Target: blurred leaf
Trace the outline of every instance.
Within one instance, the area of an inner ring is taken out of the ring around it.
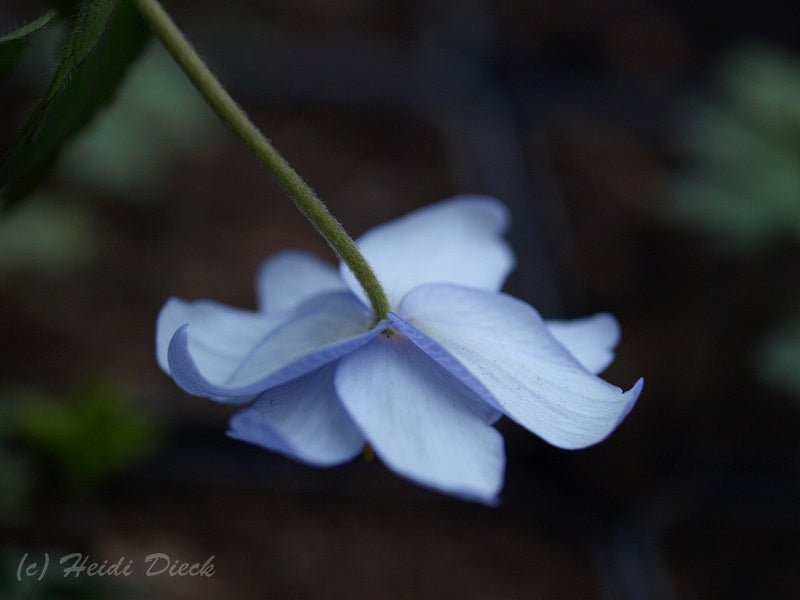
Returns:
[[[95,235],[90,211],[81,206],[55,198],[36,196],[0,222],[0,273],[17,270],[31,270],[46,274],[62,274],[82,265],[93,256]]]
[[[162,46],[153,44],[143,55],[129,74],[118,93],[116,101],[74,139],[66,150],[58,168],[66,176],[97,187],[107,192],[117,192],[120,198],[131,199],[146,197],[146,193],[162,183],[168,173],[170,154],[198,143],[199,136],[206,136],[206,125],[212,121],[212,112]]]
[[[720,76],[725,93],[717,100],[695,110],[687,121],[682,141],[693,163],[687,171],[675,177],[673,183],[673,214],[686,224],[707,232],[734,249],[750,251],[787,237],[800,238],[800,62],[774,50],[758,46],[751,46],[732,53],[722,64]]]
[[[674,214],[685,222],[694,225],[742,250],[765,246],[777,238],[789,235],[800,236],[800,171],[793,161],[774,159],[763,163],[753,158],[748,166],[737,169],[706,165],[704,170],[698,168],[695,172],[684,174],[675,180],[673,186],[675,193]]]
[[[28,38],[33,34],[45,27],[57,14],[55,10],[50,10],[32,22],[4,36],[0,37],[0,78],[4,77],[10,70],[21,56],[28,44]]]
[[[148,29],[129,0],[85,0],[81,4],[63,54],[47,92],[24,126],[20,136],[0,166],[0,184],[4,205],[12,204],[27,196],[51,167],[65,141],[89,121],[102,106],[109,102],[131,63],[144,47]]]
[[[113,380],[103,377],[77,390],[69,398],[35,397],[22,398],[17,404],[15,419],[19,434],[60,466],[67,477],[79,483],[97,482],[130,465],[153,450],[158,438],[157,431],[143,412],[134,403],[130,393]]]
[[[694,161],[709,166],[729,167],[738,164],[743,166],[755,158],[768,160],[774,154],[792,154],[793,147],[786,150],[781,148],[767,131],[749,122],[735,111],[729,102],[723,101],[714,104],[707,104],[695,108],[688,117],[686,126],[682,133],[683,137],[682,142]]]
[[[800,398],[800,315],[774,331],[762,342],[757,355],[757,364],[759,372],[763,379],[775,387],[779,388]]]
[[[730,54],[722,67],[722,81],[731,97],[738,105],[740,111],[760,126],[766,128],[776,137],[794,139],[800,131],[800,66],[796,58],[765,45],[748,45]]]

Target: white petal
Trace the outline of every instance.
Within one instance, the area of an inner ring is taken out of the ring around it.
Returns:
[[[238,402],[249,394],[257,394],[310,372],[351,352],[366,343],[386,327],[385,321],[370,329],[371,314],[350,292],[325,294],[311,299],[293,311],[291,317],[250,348],[233,373],[223,381],[212,379],[204,372],[191,351],[192,326],[179,328],[170,342],[168,350],[168,362],[171,375],[177,384],[190,394],[225,401]]]
[[[614,360],[614,349],[620,340],[620,327],[616,319],[608,313],[599,313],[589,317],[572,320],[546,320],[545,322],[551,334],[587,369],[596,374],[606,369]]]
[[[269,313],[291,310],[310,298],[320,294],[335,291],[343,291],[348,289],[336,269],[311,253],[293,250],[286,250],[275,255],[263,262],[258,271],[256,281],[256,291],[259,310]]]
[[[532,307],[507,295],[449,285],[426,285],[412,291],[404,300],[398,310],[400,316],[390,315],[392,326],[407,335],[416,343],[488,402],[494,403],[513,419],[553,445],[571,449],[586,447],[604,439],[626,415],[639,395],[642,385],[641,379],[627,392],[609,384],[586,370],[549,332],[546,325]]]
[[[331,466],[348,461],[361,452],[365,441],[337,397],[333,382],[336,366],[331,364],[288,383],[265,392],[252,406],[232,416],[228,433],[231,437],[258,445],[264,448],[278,452],[298,461],[315,466]]]
[[[172,298],[162,308],[157,319],[156,348],[158,364],[166,373],[170,373],[167,354],[170,340],[181,326],[188,324],[192,330],[188,340],[189,349],[199,369],[212,381],[223,382],[229,378],[256,344],[283,321],[276,316],[268,316],[255,312],[238,309],[214,302],[205,300],[190,302]]]
[[[358,239],[357,244],[377,275],[387,294],[391,306],[396,307],[404,295],[413,288],[424,283],[445,282],[498,291],[515,264],[509,245],[501,238],[510,223],[506,206],[493,198],[478,196],[459,196],[414,211],[398,219],[373,228]],[[366,304],[366,299],[359,285],[347,267],[341,264],[342,277]]]
[[[419,483],[444,492],[488,503],[494,503],[501,487],[505,462],[502,438],[489,423],[495,413],[461,383],[412,344],[405,336],[395,335],[389,338],[381,335],[364,347],[341,360],[335,380],[339,397],[376,452],[390,469]]]

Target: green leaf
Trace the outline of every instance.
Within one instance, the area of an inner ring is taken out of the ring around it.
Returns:
[[[732,99],[737,103],[741,111],[778,139],[785,139],[794,144],[800,131],[800,64],[796,58],[776,48],[752,44],[730,54],[722,69],[722,81],[726,86]]]
[[[154,450],[160,436],[159,432],[143,410],[136,403],[131,391],[110,378],[99,378],[76,390],[67,399],[42,395],[21,396],[15,399],[14,421],[17,433],[60,466],[62,472],[72,481],[81,484],[97,483],[143,458]]]
[[[763,340],[758,349],[756,360],[758,371],[762,378],[772,385],[800,398],[800,314],[784,323],[773,331]]]
[[[61,196],[50,197],[37,194],[0,222],[0,286],[5,275],[10,272],[27,271],[46,276],[69,276],[73,270],[87,263],[94,256],[96,235],[91,212],[85,207]]]
[[[129,66],[140,53],[147,39],[148,29],[129,0],[84,0],[81,4],[63,54],[47,92],[24,126],[18,139],[0,165],[0,189],[2,193],[2,207],[13,204],[28,195],[52,166],[64,143],[76,132],[86,125],[99,110],[112,99]]]
[[[800,99],[800,64],[793,58],[768,48],[750,46],[732,53],[725,61],[720,75],[723,85],[723,94],[715,100],[695,109],[682,134],[683,145],[693,165],[673,179],[673,215],[687,224],[711,234],[729,250],[753,252],[785,239],[797,239],[800,234]]]
[[[118,92],[114,104],[110,106],[72,140],[59,160],[57,171],[71,185],[114,194],[119,201],[146,201],[153,197],[152,191],[165,182],[173,154],[197,145],[202,137],[208,138],[209,124],[216,124],[214,114],[161,44],[152,44],[138,60]],[[16,212],[21,212],[33,203],[32,199]],[[158,132],[158,143],[152,143],[154,132]],[[2,248],[0,248],[0,265],[2,265]]]
[[[45,27],[58,13],[54,10],[50,10],[32,22],[4,36],[0,37],[0,78],[4,77],[10,70],[21,56],[28,44],[28,38],[33,34]]]

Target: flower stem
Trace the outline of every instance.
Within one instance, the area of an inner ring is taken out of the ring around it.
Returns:
[[[301,212],[353,273],[369,299],[376,322],[387,318],[389,307],[387,297],[374,272],[351,238],[310,187],[290,165],[235,102],[208,68],[157,0],[132,0],[137,8],[178,64],[216,113],[258,158]]]

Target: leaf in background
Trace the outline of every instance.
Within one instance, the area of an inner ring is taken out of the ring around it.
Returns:
[[[693,162],[712,168],[728,168],[732,165],[744,167],[754,158],[768,158],[778,153],[787,153],[782,147],[777,146],[767,130],[747,120],[727,98],[714,104],[709,102],[693,108],[687,117],[686,125],[681,132],[682,136],[681,145],[686,150]]]
[[[724,246],[741,251],[752,251],[788,237],[800,238],[800,172],[793,157],[772,153],[768,156],[753,154],[748,161],[717,164],[711,161],[675,178],[673,182],[674,199],[673,214],[678,219],[715,237]]]
[[[2,193],[2,207],[15,203],[29,194],[52,166],[64,142],[89,121],[100,108],[111,100],[128,67],[142,50],[147,39],[148,29],[129,0],[85,0],[81,4],[63,55],[46,94],[24,126],[17,141],[0,165],[0,189]]]
[[[672,215],[684,223],[712,235],[725,249],[749,252],[766,247],[780,240],[800,238],[800,61],[777,50],[759,46],[748,46],[731,53],[722,63],[719,75],[724,94],[693,111],[682,134],[683,147],[691,161],[690,167],[673,177]]]
[[[98,482],[142,458],[153,450],[159,437],[157,430],[141,409],[137,406],[128,390],[110,378],[100,378],[77,390],[67,398],[40,396],[24,396],[16,399],[14,418],[17,432],[61,467],[62,472],[70,479],[81,484]]]
[[[37,19],[26,25],[4,36],[0,37],[0,78],[4,77],[20,57],[24,51],[28,44],[28,38],[33,34],[45,27],[57,14],[55,10],[50,10]]]
[[[757,354],[757,362],[758,370],[763,379],[775,387],[779,388],[800,398],[800,315],[773,331],[761,344]]]
[[[85,207],[59,197],[46,197],[38,194],[0,222],[0,275],[20,270],[33,271],[45,275],[63,276],[88,262],[94,255],[96,234],[91,212]]]
[[[778,140],[782,139],[794,144],[800,131],[800,66],[796,58],[775,48],[764,45],[747,45],[729,55],[722,67],[721,78],[731,97],[739,106],[743,114],[748,114],[751,120],[770,132]]]
[[[68,182],[113,194],[121,201],[143,201],[153,196],[151,192],[166,181],[175,156],[209,140],[211,124],[216,125],[213,113],[162,45],[153,44],[147,49],[132,68],[113,103],[88,126],[73,138],[60,159],[57,170]]]

